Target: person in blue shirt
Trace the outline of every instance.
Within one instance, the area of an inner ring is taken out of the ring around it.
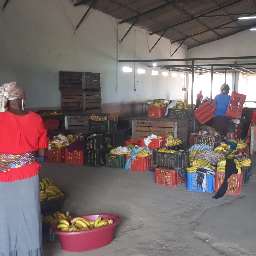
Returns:
[[[221,93],[216,96],[215,99],[216,110],[215,111],[213,121],[213,126],[216,130],[218,132],[223,136],[226,136],[228,129],[230,121],[226,114],[230,101],[231,98],[229,94],[230,89],[228,84],[223,84],[221,87]]]

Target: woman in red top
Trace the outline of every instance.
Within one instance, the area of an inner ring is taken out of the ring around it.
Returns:
[[[44,148],[47,148],[47,134],[40,116],[32,112],[25,112],[23,106],[24,94],[22,89],[16,86],[16,83],[5,84],[0,88],[2,93],[0,100],[5,100],[7,111],[0,113],[0,256],[42,256],[41,229],[40,205],[39,194],[39,181],[38,174],[40,166],[36,159],[36,154],[43,155]]]

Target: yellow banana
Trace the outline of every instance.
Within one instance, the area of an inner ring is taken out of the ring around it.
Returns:
[[[69,226],[71,224],[65,219],[61,219],[59,222],[59,224],[63,224]]]

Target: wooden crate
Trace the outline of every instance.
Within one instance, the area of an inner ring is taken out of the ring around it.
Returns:
[[[88,132],[89,129],[88,116],[82,115],[66,115],[65,118],[65,129],[71,131],[77,131]]]
[[[100,73],[83,72],[67,71],[60,71],[59,74],[59,88],[62,89],[71,89],[94,90],[100,90]]]
[[[133,119],[132,122],[132,137],[135,138],[146,137],[152,133],[161,136],[166,137],[169,133],[173,134],[174,137],[178,137],[182,139],[185,144],[187,143],[189,131],[188,122],[187,120],[172,120],[168,118],[164,118],[155,120],[153,120],[149,118],[142,118],[140,119]]]
[[[143,137],[147,137],[149,134],[153,133],[160,136],[166,136],[170,133],[174,134],[174,136],[177,136],[177,122],[175,122],[167,120],[162,120],[139,119],[134,119],[136,120],[132,120],[132,134],[133,138]]]

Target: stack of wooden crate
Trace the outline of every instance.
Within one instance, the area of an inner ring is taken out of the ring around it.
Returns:
[[[86,113],[96,113],[101,111],[101,96],[100,77],[100,73],[82,72],[60,71],[59,74],[59,86],[61,94],[61,106],[64,111],[78,111]]]

